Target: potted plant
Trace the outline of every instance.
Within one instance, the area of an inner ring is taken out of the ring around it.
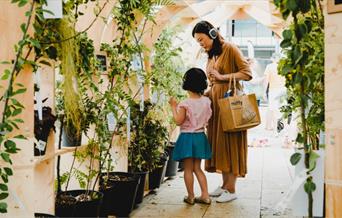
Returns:
[[[132,130],[132,134],[129,146],[128,155],[128,161],[129,171],[140,174],[141,180],[136,199],[136,203],[141,203],[143,198],[146,174],[155,170],[156,169],[164,168],[165,164],[165,160],[163,161],[162,157],[164,153],[165,146],[168,140],[168,133],[166,127],[163,126],[161,120],[161,115],[158,106],[153,104],[149,101],[145,101],[143,110],[140,109],[140,103],[132,102],[131,106]],[[150,177],[150,182],[154,179],[153,177]],[[161,174],[159,180],[160,180]]]
[[[93,181],[97,173],[96,164],[98,156],[98,147],[97,143],[93,140],[89,140],[86,148],[82,151],[75,151],[74,158],[78,160],[79,163],[83,164],[87,164],[87,172],[85,172],[75,167],[74,168],[75,160],[74,160],[69,172],[65,173],[62,177],[64,178],[61,185],[66,182],[65,191],[58,190],[56,198],[56,215],[62,217],[96,217],[99,215],[99,211],[102,201],[103,193],[94,190]],[[77,190],[68,190],[69,181],[73,175],[77,180],[81,189]]]

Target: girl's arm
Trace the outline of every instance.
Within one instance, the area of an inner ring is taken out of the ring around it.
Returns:
[[[186,116],[186,113],[185,108],[182,107],[177,110],[177,106],[178,104],[174,98],[172,98],[174,97],[170,98],[169,103],[171,107],[173,115],[173,117],[177,126],[181,125],[184,121]]]

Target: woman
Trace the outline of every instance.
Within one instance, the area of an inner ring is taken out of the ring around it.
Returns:
[[[234,76],[237,81],[242,80],[252,80],[252,74],[248,64],[237,47],[230,43],[224,42],[223,38],[213,26],[213,25],[206,21],[201,21],[193,27],[192,35],[200,45],[208,53],[208,58],[206,72],[209,79],[211,88],[207,94],[212,102],[212,109],[213,113],[208,125],[208,138],[212,148],[212,159],[206,161],[205,168],[208,172],[213,172],[222,173],[222,186],[220,186],[209,195],[219,197],[215,200],[218,202],[227,202],[237,198],[235,191],[236,178],[245,176],[247,172],[247,131],[229,133],[223,132],[219,115],[219,111],[218,100],[224,97],[224,94],[230,89],[229,82]],[[237,82],[236,86],[237,90],[241,90],[241,85]]]

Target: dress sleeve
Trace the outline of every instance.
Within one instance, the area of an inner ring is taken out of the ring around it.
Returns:
[[[237,70],[238,71],[233,73],[242,73],[249,76],[249,80],[253,79],[252,78],[252,74],[251,70],[247,61],[243,56],[240,50],[236,45],[232,44],[231,43],[231,47],[234,60]]]
[[[186,112],[186,119],[189,120],[192,125],[196,125],[196,119],[194,117],[193,113],[192,108],[189,103],[189,102],[185,100],[185,101],[180,102],[178,106],[178,110],[180,108],[184,108]]]

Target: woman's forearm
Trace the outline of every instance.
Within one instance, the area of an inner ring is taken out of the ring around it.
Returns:
[[[221,78],[223,78],[220,80],[225,81],[230,81],[231,79],[233,80],[234,78],[232,77],[235,77],[235,80],[239,81],[242,80],[246,80],[246,81],[250,80],[250,76],[247,75],[243,73],[237,72],[238,73],[223,74]]]

